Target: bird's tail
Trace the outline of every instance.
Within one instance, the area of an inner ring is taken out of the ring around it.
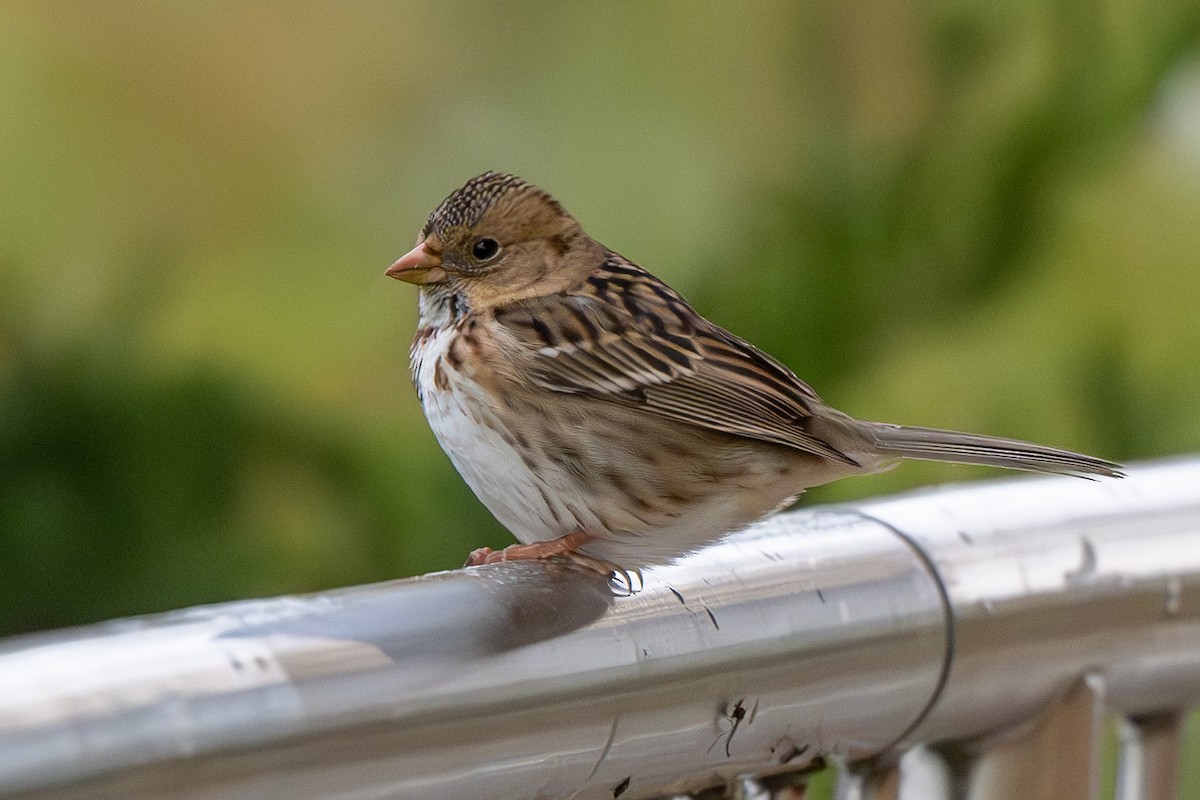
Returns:
[[[868,422],[868,428],[880,453],[911,459],[939,461],[1089,477],[1094,476],[1123,477],[1120,464],[1106,460],[1065,450],[1012,439],[927,428]]]

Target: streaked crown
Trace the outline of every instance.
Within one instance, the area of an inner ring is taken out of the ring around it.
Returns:
[[[432,232],[440,233],[458,227],[471,228],[478,224],[484,215],[502,199],[510,196],[535,194],[547,202],[558,212],[564,213],[561,206],[546,192],[514,175],[489,171],[471,179],[448,196],[430,215],[422,233],[425,237]]]

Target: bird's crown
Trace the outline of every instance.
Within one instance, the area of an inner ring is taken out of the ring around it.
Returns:
[[[559,213],[565,213],[562,208],[548,193],[516,176],[511,174],[488,171],[469,180],[461,187],[450,194],[429,216],[423,234],[444,231],[458,227],[471,228],[478,224],[485,214],[503,198],[513,195],[523,195],[536,196],[548,203]]]

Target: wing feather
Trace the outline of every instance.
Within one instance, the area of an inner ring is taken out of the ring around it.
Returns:
[[[636,265],[612,253],[604,264],[575,292],[524,300],[496,310],[496,319],[516,339],[528,361],[527,375],[536,384],[553,391],[585,395],[631,406],[659,416],[712,430],[773,443],[853,464],[854,460],[808,431],[808,424],[821,402],[818,396],[785,366],[743,340],[703,319],[678,294]]]

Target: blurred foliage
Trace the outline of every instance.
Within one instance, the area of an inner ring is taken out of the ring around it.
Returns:
[[[402,4],[367,1],[350,4],[7,3],[0,12],[0,446],[0,634],[240,597],[309,590],[457,566],[472,547],[510,541],[461,483],[426,428],[405,373],[416,300],[381,272],[410,243],[431,207],[469,176],[488,168],[514,171],[554,192],[597,238],[662,275],[711,317],[788,362],[834,404],[859,416],[1021,436],[1128,460],[1200,449],[1200,120],[1200,8],[1193,2],[853,2],[713,4]],[[995,473],[916,464],[810,492],[811,503]]]

